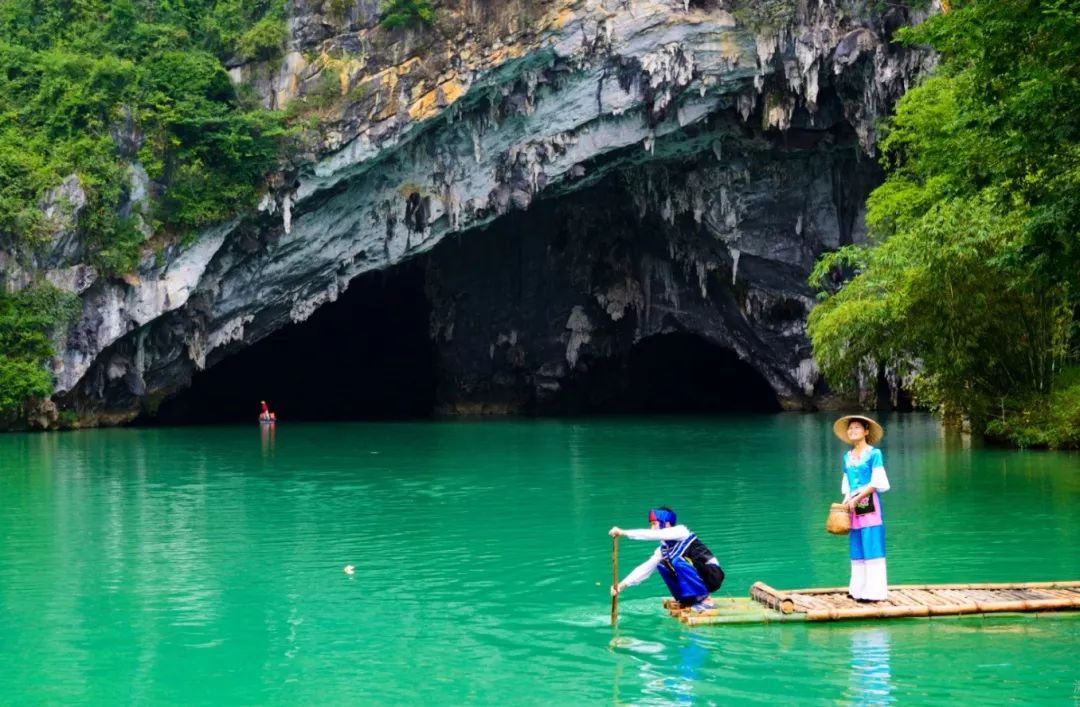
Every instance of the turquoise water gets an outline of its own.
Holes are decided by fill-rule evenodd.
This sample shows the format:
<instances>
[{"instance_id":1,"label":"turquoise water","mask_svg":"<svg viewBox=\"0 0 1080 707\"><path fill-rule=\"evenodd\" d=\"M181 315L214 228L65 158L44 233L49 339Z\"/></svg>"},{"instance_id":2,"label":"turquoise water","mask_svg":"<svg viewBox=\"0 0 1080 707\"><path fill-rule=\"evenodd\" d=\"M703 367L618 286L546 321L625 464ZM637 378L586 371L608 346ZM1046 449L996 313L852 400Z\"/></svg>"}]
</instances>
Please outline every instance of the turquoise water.
<instances>
[{"instance_id":1,"label":"turquoise water","mask_svg":"<svg viewBox=\"0 0 1080 707\"><path fill-rule=\"evenodd\" d=\"M729 576L719 595L744 596L756 579L781 588L846 584L846 541L823 532L826 509L839 496L841 444L830 435L830 417L792 414L771 417L300 425L110 430L0 437L0 665L0 700L5 704L75 703L354 704L540 704L925 703L1080 703L1080 619L1024 617L686 628L660 612L663 583L656 577L622 595L617 641L610 626L611 525L643 526L648 508L666 502L714 549ZM1080 455L980 449L944 435L930 417L910 415L887 418L883 451L893 490L884 496L891 583L1080 580ZM621 541L621 574L650 555L652 543Z\"/></svg>"}]
</instances>

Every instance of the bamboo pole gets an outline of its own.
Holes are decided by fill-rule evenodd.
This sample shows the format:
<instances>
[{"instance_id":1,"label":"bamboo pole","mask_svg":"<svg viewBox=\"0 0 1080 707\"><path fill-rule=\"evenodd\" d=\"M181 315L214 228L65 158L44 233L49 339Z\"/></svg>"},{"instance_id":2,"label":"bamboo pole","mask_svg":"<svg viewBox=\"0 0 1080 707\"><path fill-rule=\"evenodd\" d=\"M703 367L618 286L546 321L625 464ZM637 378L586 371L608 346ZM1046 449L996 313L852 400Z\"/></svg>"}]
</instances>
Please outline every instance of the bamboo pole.
<instances>
[{"instance_id":1,"label":"bamboo pole","mask_svg":"<svg viewBox=\"0 0 1080 707\"><path fill-rule=\"evenodd\" d=\"M1000 589L993 590L968 590L967 595L977 602L1001 602L1016 601L1018 598L1011 595Z\"/></svg>"},{"instance_id":2,"label":"bamboo pole","mask_svg":"<svg viewBox=\"0 0 1080 707\"><path fill-rule=\"evenodd\" d=\"M693 614L680 618L681 622L689 626L714 625L782 623L803 622L806 618L801 614L793 614L787 615L763 608L759 613L753 614L735 615L701 616Z\"/></svg>"},{"instance_id":3,"label":"bamboo pole","mask_svg":"<svg viewBox=\"0 0 1080 707\"><path fill-rule=\"evenodd\" d=\"M1040 596L1036 598L1067 598L1080 599L1080 595L1077 591L1062 589L1042 589L1036 591Z\"/></svg>"},{"instance_id":4,"label":"bamboo pole","mask_svg":"<svg viewBox=\"0 0 1080 707\"><path fill-rule=\"evenodd\" d=\"M612 587L617 588L619 583L618 564L618 537L617 535L612 538L612 577L613 575ZM611 624L613 628L617 625L618 607L618 593L617 591L612 595L611 612Z\"/></svg>"},{"instance_id":5,"label":"bamboo pole","mask_svg":"<svg viewBox=\"0 0 1080 707\"><path fill-rule=\"evenodd\" d=\"M806 621L823 621L857 619L912 617L920 617L929 615L928 607L923 606L915 607L885 606L880 607L868 606L866 607L823 610L812 610L806 612Z\"/></svg>"},{"instance_id":6,"label":"bamboo pole","mask_svg":"<svg viewBox=\"0 0 1080 707\"><path fill-rule=\"evenodd\" d=\"M793 613L795 606L794 602L789 596L782 596L773 588L759 581L754 583L751 588L751 597L772 608L786 614Z\"/></svg>"},{"instance_id":7,"label":"bamboo pole","mask_svg":"<svg viewBox=\"0 0 1080 707\"><path fill-rule=\"evenodd\" d=\"M716 604L715 608L698 611L686 610L677 614L673 611L672 615L677 617L694 616L731 616L754 615L770 610L748 597L747 598L733 601L713 600Z\"/></svg>"},{"instance_id":8,"label":"bamboo pole","mask_svg":"<svg viewBox=\"0 0 1080 707\"><path fill-rule=\"evenodd\" d=\"M902 601L904 605L917 606L925 606L926 602L921 600L920 598L911 594L908 590L890 589L889 592L890 599Z\"/></svg>"},{"instance_id":9,"label":"bamboo pole","mask_svg":"<svg viewBox=\"0 0 1080 707\"><path fill-rule=\"evenodd\" d=\"M1047 589L1080 590L1080 580L1072 580L1070 581L1027 582L993 583L971 583L891 585L890 589L906 590L911 589L924 590L947 589L961 590L980 589L994 590L999 589ZM809 595L840 593L845 595L849 587L828 587L826 588L810 588L786 590L785 593Z\"/></svg>"},{"instance_id":10,"label":"bamboo pole","mask_svg":"<svg viewBox=\"0 0 1080 707\"><path fill-rule=\"evenodd\" d=\"M944 616L953 615L972 614L979 613L979 607L974 603L963 604L955 603L953 604L946 604L930 606L928 608L930 616Z\"/></svg>"},{"instance_id":11,"label":"bamboo pole","mask_svg":"<svg viewBox=\"0 0 1080 707\"><path fill-rule=\"evenodd\" d=\"M802 589L786 590L791 593L796 593L804 595L833 594L846 594L848 590L848 587L831 587L829 588L808 588Z\"/></svg>"},{"instance_id":12,"label":"bamboo pole","mask_svg":"<svg viewBox=\"0 0 1080 707\"><path fill-rule=\"evenodd\" d=\"M1011 611L1019 611L1028 612L1042 610L1055 610L1073 608L1080 608L1080 600L1062 599L1046 599L1042 600L1034 600L1006 602L980 602L979 606L982 611L988 613Z\"/></svg>"},{"instance_id":13,"label":"bamboo pole","mask_svg":"<svg viewBox=\"0 0 1080 707\"><path fill-rule=\"evenodd\" d=\"M1010 590L1005 593L1015 599L1028 601L1029 600L1044 598L1042 592L1047 590L1042 590L1038 592L1029 590Z\"/></svg>"},{"instance_id":14,"label":"bamboo pole","mask_svg":"<svg viewBox=\"0 0 1080 707\"><path fill-rule=\"evenodd\" d=\"M921 589L934 590L938 589L955 590L973 590L984 589L988 590L1005 589L1038 589L1042 588L1053 589L1061 589L1080 588L1080 579L1070 581L1032 582L992 583L959 583L939 584L895 585L900 589Z\"/></svg>"},{"instance_id":15,"label":"bamboo pole","mask_svg":"<svg viewBox=\"0 0 1080 707\"><path fill-rule=\"evenodd\" d=\"M952 608L961 607L971 607L971 612L977 611L977 605L975 600L961 590L955 589L942 589L935 590L935 594L948 602L944 605Z\"/></svg>"},{"instance_id":16,"label":"bamboo pole","mask_svg":"<svg viewBox=\"0 0 1080 707\"><path fill-rule=\"evenodd\" d=\"M794 604L796 609L806 611L815 610L819 611L834 608L827 600L827 595L821 595L814 597L795 594L790 597Z\"/></svg>"},{"instance_id":17,"label":"bamboo pole","mask_svg":"<svg viewBox=\"0 0 1080 707\"><path fill-rule=\"evenodd\" d=\"M938 596L931 591L923 589L906 589L905 592L924 605L933 606L947 604L946 600Z\"/></svg>"}]
</instances>

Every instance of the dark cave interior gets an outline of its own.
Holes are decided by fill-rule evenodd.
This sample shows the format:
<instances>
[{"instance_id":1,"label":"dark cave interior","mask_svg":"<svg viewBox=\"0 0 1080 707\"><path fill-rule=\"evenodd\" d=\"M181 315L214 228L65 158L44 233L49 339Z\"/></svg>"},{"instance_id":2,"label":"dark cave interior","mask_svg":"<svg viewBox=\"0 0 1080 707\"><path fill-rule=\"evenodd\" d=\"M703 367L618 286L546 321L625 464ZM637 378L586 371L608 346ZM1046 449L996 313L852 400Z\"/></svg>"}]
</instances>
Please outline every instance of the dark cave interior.
<instances>
[{"instance_id":1,"label":"dark cave interior","mask_svg":"<svg viewBox=\"0 0 1080 707\"><path fill-rule=\"evenodd\" d=\"M164 401L155 416L139 420L143 424L239 423L253 421L264 398L281 421L431 419L439 409L452 409L457 392L452 371L473 368L484 371L492 326L489 320L511 310L515 326L527 331L550 314L545 308L569 306L557 299L573 295L566 284L537 270L522 269L521 263L543 258L544 241L538 241L540 250L525 248L524 225L510 218L504 224L514 233L495 230L467 240L442 243L430 253L384 271L360 275L336 301L320 307L307 321L286 326L262 340L230 354L207 370L194 375L191 387ZM547 416L628 414L639 415L769 413L781 410L776 394L760 373L731 350L690 332L675 331L648 337L609 357L585 356L575 372L562 380L559 392L536 399L528 367L520 372L526 376L517 381L521 413ZM468 294L452 352L431 339L432 304L426 282L428 267L460 269ZM510 309L476 305L480 302L497 303L508 296L515 303ZM513 294L522 287L531 295ZM530 228L539 228L534 215Z\"/></svg>"},{"instance_id":2,"label":"dark cave interior","mask_svg":"<svg viewBox=\"0 0 1080 707\"><path fill-rule=\"evenodd\" d=\"M389 274L377 273L360 277L338 300L319 309L308 321L286 327L195 376L191 387L162 404L156 417L142 421L151 424L193 424L253 421L264 398L282 421L316 421L427 418L434 414L439 373L437 351L428 336L428 304L424 296L422 269L408 265ZM731 351L688 333L672 333L645 338L623 356L590 361L587 371L569 381L560 394L531 408L544 415L572 414L684 414L767 413L781 410L773 391L761 375Z\"/></svg>"},{"instance_id":3,"label":"dark cave interior","mask_svg":"<svg viewBox=\"0 0 1080 707\"><path fill-rule=\"evenodd\" d=\"M592 362L588 372L570 383L557 405L587 414L710 414L779 412L781 408L773 390L760 374L729 349L712 344L696 334L677 332L648 337L637 343L626 355Z\"/></svg>"},{"instance_id":4,"label":"dark cave interior","mask_svg":"<svg viewBox=\"0 0 1080 707\"><path fill-rule=\"evenodd\" d=\"M211 422L253 422L257 418L260 400L266 400L281 422L365 419L398 419L430 416L434 408L437 370L435 348L428 335L428 306L424 291L424 273L420 264L408 263L386 273L371 273L356 278L338 300L320 307L308 320L285 327L195 376L190 387L162 404L153 422L164 424L197 424Z\"/></svg>"}]
</instances>

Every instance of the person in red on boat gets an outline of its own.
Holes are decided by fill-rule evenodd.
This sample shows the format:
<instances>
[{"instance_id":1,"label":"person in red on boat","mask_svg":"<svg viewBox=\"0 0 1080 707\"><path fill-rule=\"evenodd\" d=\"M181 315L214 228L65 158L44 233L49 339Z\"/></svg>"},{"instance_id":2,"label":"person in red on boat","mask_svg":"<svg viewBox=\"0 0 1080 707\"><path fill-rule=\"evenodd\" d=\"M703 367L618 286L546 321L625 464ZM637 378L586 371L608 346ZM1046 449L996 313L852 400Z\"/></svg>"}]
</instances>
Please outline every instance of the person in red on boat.
<instances>
[{"instance_id":1,"label":"person in red on boat","mask_svg":"<svg viewBox=\"0 0 1080 707\"><path fill-rule=\"evenodd\" d=\"M608 531L611 537L627 537L634 540L659 540L659 545L650 558L636 568L620 582L610 588L613 597L628 587L639 584L651 575L654 571L658 571L673 596L680 604L699 611L715 608L709 593L719 590L725 575L714 555L685 525L678 524L675 512L668 507L662 506L649 511L649 529L623 529L615 526Z\"/></svg>"},{"instance_id":2,"label":"person in red on boat","mask_svg":"<svg viewBox=\"0 0 1080 707\"><path fill-rule=\"evenodd\" d=\"M276 421L276 414L269 410L268 404L267 405L266 400L260 401L260 410L259 417L260 421Z\"/></svg>"}]
</instances>

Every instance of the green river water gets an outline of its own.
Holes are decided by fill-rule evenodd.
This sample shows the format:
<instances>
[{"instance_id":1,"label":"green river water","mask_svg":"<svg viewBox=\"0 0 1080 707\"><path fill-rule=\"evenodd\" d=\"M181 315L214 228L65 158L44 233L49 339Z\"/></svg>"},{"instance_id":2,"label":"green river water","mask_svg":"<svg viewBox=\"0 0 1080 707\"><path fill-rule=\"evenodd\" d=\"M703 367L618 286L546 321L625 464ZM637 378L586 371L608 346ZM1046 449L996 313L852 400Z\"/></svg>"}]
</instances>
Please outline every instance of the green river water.
<instances>
[{"instance_id":1,"label":"green river water","mask_svg":"<svg viewBox=\"0 0 1080 707\"><path fill-rule=\"evenodd\" d=\"M609 625L611 562L610 526L641 527L651 505L670 504L716 553L729 576L720 596L744 596L756 579L780 588L847 584L847 541L823 531L828 503L839 498L841 443L830 433L831 416L788 414L756 417L342 424L124 429L0 436L0 704L740 704L745 703L1080 704L1080 619L1058 616L685 628L661 612L662 582L657 576L623 594L617 642ZM1080 578L1080 456L985 449L945 435L928 416L885 417L884 457L893 489L883 496L891 583L1027 581ZM651 554L653 543L621 541L621 574Z\"/></svg>"}]
</instances>

